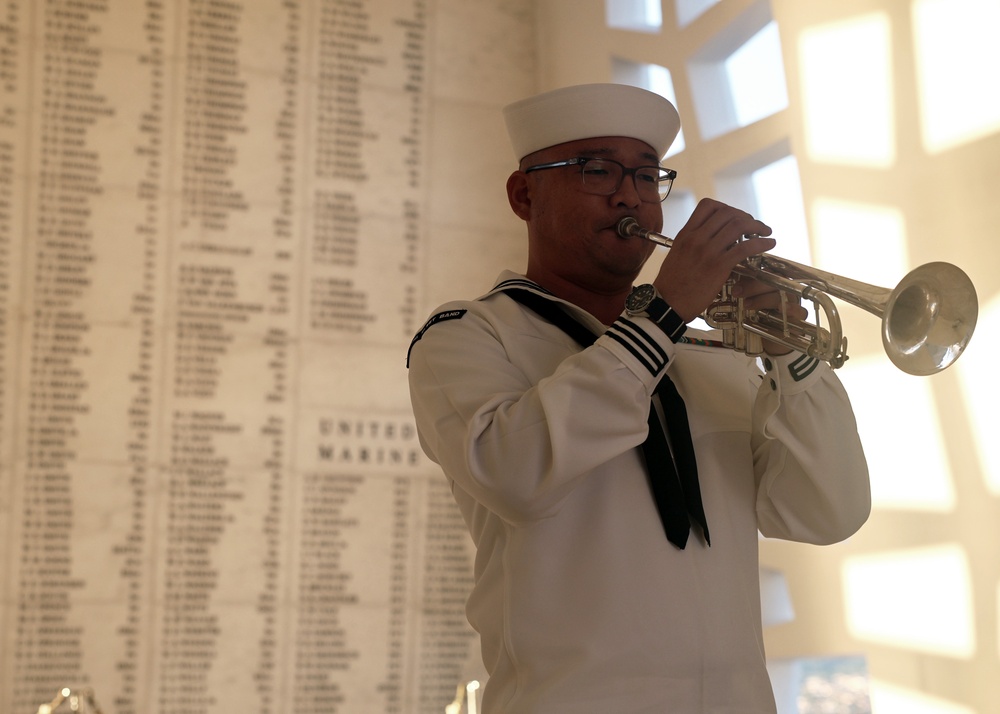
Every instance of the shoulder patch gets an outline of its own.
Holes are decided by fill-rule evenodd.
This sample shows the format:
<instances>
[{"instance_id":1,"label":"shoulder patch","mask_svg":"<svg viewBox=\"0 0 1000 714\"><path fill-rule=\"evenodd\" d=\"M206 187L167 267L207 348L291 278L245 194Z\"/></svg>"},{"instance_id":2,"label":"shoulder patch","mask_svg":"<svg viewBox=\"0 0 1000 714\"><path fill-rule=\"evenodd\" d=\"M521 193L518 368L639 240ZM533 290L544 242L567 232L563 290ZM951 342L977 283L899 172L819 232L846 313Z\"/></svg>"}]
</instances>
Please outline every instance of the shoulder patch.
<instances>
[{"instance_id":1,"label":"shoulder patch","mask_svg":"<svg viewBox=\"0 0 1000 714\"><path fill-rule=\"evenodd\" d=\"M409 368L410 358L411 353L414 346L424 335L429 329L438 323L462 318L467 313L467 309L455 309L443 311L432 316L417 333L412 340L407 351L406 363L406 367Z\"/></svg>"}]
</instances>

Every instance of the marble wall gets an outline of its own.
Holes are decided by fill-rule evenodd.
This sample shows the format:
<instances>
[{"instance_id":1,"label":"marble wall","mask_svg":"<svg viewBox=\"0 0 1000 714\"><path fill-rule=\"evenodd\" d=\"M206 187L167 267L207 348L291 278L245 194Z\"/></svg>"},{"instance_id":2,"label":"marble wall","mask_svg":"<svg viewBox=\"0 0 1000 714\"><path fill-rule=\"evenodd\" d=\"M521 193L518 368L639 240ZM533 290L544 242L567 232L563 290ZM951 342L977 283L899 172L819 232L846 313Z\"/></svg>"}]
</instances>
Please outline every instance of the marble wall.
<instances>
[{"instance_id":1,"label":"marble wall","mask_svg":"<svg viewBox=\"0 0 1000 714\"><path fill-rule=\"evenodd\" d=\"M61 687L91 687L105 712L440 712L460 682L479 673L478 645L462 613L472 561L468 538L440 475L421 455L409 411L404 360L408 342L437 301L487 290L499 266L523 263L521 230L506 212L502 184L512 165L498 108L534 88L533 4L524 0L468 3L451 0L49 0L0 3L4 90L0 127L0 583L0 711L33 712Z\"/></svg>"}]
</instances>

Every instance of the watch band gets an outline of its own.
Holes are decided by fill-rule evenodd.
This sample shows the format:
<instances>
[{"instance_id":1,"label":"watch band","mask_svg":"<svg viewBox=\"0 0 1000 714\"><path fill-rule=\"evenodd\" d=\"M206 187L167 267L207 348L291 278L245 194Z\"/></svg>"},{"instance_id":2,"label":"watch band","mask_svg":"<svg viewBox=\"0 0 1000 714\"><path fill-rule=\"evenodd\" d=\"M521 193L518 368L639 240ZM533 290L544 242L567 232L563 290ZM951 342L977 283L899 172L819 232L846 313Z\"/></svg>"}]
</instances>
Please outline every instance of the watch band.
<instances>
[{"instance_id":1,"label":"watch band","mask_svg":"<svg viewBox=\"0 0 1000 714\"><path fill-rule=\"evenodd\" d=\"M678 341L685 331L687 326L683 319L674 311L652 284L644 284L634 288L626 301L626 313L632 316L648 317L661 328L673 342Z\"/></svg>"}]
</instances>

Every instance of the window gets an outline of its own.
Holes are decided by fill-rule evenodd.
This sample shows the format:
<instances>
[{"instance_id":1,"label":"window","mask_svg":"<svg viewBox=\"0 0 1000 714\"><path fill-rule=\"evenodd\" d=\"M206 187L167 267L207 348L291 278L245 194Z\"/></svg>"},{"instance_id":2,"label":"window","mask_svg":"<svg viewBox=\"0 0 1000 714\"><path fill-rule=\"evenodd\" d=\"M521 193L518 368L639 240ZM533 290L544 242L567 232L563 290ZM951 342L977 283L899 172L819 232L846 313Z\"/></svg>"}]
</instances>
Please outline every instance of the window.
<instances>
[{"instance_id":1,"label":"window","mask_svg":"<svg viewBox=\"0 0 1000 714\"><path fill-rule=\"evenodd\" d=\"M776 23L771 18L767 2L757 2L714 37L687 61L695 112L703 136L709 140L785 109L788 101L780 39Z\"/></svg>"},{"instance_id":2,"label":"window","mask_svg":"<svg viewBox=\"0 0 1000 714\"><path fill-rule=\"evenodd\" d=\"M728 84L732 93L737 124L743 127L788 107L788 98L784 76L780 41L777 24L772 20L724 61Z\"/></svg>"},{"instance_id":3,"label":"window","mask_svg":"<svg viewBox=\"0 0 1000 714\"><path fill-rule=\"evenodd\" d=\"M676 0L675 5L676 13L679 26L683 28L698 18L711 7L718 3L720 0Z\"/></svg>"},{"instance_id":4,"label":"window","mask_svg":"<svg viewBox=\"0 0 1000 714\"><path fill-rule=\"evenodd\" d=\"M609 28L656 33L662 28L662 13L660 0L606 0L606 21Z\"/></svg>"}]
</instances>

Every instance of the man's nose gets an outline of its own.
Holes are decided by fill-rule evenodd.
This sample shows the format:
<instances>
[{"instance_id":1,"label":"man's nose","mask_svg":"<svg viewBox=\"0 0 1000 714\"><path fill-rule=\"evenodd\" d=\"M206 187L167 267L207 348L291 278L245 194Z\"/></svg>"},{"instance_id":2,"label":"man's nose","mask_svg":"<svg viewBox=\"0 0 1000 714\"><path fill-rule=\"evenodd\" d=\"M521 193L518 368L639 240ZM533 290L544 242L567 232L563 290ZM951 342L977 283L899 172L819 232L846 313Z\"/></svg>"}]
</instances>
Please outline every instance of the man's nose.
<instances>
[{"instance_id":1,"label":"man's nose","mask_svg":"<svg viewBox=\"0 0 1000 714\"><path fill-rule=\"evenodd\" d=\"M641 202L636 183L636 178L635 173L624 173L619 186L612 196L615 203L632 208L637 207Z\"/></svg>"}]
</instances>

